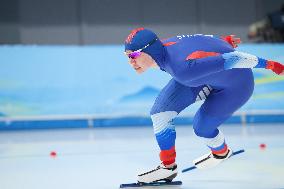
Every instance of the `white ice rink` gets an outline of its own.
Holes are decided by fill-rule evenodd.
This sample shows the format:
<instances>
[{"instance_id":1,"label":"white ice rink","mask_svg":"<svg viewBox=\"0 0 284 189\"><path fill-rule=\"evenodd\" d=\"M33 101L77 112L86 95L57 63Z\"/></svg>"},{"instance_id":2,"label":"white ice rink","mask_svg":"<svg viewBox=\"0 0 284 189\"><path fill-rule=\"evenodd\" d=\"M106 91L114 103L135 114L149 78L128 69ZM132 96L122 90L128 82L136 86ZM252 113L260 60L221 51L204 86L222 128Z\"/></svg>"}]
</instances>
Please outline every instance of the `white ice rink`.
<instances>
[{"instance_id":1,"label":"white ice rink","mask_svg":"<svg viewBox=\"0 0 284 189\"><path fill-rule=\"evenodd\" d=\"M115 128L75 129L50 130L18 131L0 132L0 189L112 189L119 188L120 183L135 182L137 172L153 168L159 164L158 155L159 151L151 127L119 127ZM205 171L197 170L179 174L176 180L182 180L183 184L180 188L187 189L277 189L284 189L284 125L249 125L245 126L235 125L228 125L220 127L226 136L227 143L235 150L244 148L246 152L232 158L218 167ZM206 146L193 134L191 126L176 126L177 138L176 145L179 170L190 166L193 159L207 152ZM265 143L268 147L263 151L259 147L260 143ZM49 155L51 151L57 151L57 157L53 158ZM164 189L169 188L178 188L180 187L159 187Z\"/></svg>"}]
</instances>

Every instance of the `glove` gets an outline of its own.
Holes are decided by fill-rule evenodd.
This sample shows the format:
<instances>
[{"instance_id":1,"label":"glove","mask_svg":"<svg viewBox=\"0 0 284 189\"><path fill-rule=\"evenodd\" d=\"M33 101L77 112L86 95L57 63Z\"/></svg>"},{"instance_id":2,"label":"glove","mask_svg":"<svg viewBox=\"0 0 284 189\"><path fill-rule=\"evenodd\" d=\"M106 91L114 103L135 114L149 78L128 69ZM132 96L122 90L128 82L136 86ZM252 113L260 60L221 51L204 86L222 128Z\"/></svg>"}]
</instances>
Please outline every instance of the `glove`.
<instances>
[{"instance_id":1,"label":"glove","mask_svg":"<svg viewBox=\"0 0 284 189\"><path fill-rule=\"evenodd\" d=\"M238 47L238 43L239 45L241 43L241 39L239 38L235 38L235 35L230 35L226 36L222 36L221 39L222 39L228 43L234 48Z\"/></svg>"},{"instance_id":2,"label":"glove","mask_svg":"<svg viewBox=\"0 0 284 189\"><path fill-rule=\"evenodd\" d=\"M284 75L284 65L283 65L279 63L274 61L270 61L268 60L267 62L266 69L270 69L271 70L275 73L279 75Z\"/></svg>"}]
</instances>

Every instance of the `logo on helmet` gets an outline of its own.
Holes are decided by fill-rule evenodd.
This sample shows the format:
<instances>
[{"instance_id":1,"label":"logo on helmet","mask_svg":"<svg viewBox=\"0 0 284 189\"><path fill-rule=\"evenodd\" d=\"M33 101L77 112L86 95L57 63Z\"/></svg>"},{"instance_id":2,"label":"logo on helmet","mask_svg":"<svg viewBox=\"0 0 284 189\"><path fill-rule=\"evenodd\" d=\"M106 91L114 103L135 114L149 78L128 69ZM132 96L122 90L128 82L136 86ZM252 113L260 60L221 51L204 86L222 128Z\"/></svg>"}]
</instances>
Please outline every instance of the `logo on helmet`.
<instances>
[{"instance_id":1,"label":"logo on helmet","mask_svg":"<svg viewBox=\"0 0 284 189\"><path fill-rule=\"evenodd\" d=\"M133 38L136 34L138 32L142 30L144 30L144 28L140 27L142 28L137 28L131 31L131 32L128 36L125 41L127 43L131 43L131 42Z\"/></svg>"}]
</instances>

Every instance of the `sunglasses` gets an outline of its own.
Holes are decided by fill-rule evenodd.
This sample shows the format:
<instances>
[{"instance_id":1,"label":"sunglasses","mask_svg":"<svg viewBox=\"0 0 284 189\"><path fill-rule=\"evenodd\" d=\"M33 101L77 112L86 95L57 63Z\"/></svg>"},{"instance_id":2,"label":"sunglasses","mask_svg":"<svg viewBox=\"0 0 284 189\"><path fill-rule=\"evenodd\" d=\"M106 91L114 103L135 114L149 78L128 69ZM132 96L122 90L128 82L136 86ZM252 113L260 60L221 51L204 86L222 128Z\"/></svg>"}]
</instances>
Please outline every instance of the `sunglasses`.
<instances>
[{"instance_id":1,"label":"sunglasses","mask_svg":"<svg viewBox=\"0 0 284 189\"><path fill-rule=\"evenodd\" d=\"M141 55L143 50L145 49L156 42L157 41L157 37L156 39L152 40L150 43L143 47L139 49L128 54L125 52L125 54L129 57L127 58L134 59L135 59Z\"/></svg>"}]
</instances>

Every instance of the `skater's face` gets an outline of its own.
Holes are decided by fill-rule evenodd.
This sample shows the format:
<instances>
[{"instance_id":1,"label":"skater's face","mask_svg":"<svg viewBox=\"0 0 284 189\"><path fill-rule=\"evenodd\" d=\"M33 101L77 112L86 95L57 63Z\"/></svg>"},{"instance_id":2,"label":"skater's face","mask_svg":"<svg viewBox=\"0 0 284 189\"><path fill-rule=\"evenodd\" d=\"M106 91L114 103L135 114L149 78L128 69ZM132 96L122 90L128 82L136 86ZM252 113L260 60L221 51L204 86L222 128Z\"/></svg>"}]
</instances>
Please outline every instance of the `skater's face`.
<instances>
[{"instance_id":1,"label":"skater's face","mask_svg":"<svg viewBox=\"0 0 284 189\"><path fill-rule=\"evenodd\" d=\"M127 50L125 53L129 59L129 63L135 71L139 74L143 73L151 67L156 67L157 65L153 59L152 58L152 57L147 54L143 52L140 52L139 55L133 56L133 51Z\"/></svg>"}]
</instances>

